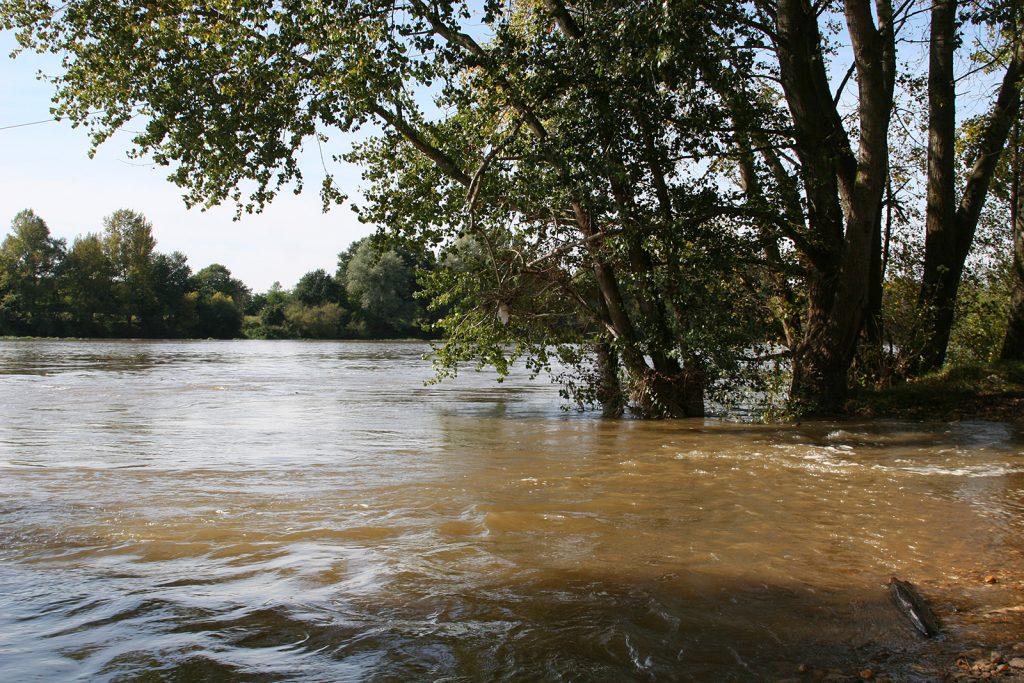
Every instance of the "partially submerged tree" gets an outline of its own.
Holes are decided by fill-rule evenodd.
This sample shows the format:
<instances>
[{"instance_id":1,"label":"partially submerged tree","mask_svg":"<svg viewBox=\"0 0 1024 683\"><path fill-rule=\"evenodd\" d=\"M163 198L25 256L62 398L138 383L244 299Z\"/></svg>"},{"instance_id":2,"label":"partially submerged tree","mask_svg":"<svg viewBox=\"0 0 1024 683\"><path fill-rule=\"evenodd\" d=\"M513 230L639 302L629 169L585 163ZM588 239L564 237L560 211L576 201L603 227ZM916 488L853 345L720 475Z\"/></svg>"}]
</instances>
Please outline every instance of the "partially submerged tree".
<instances>
[{"instance_id":1,"label":"partially submerged tree","mask_svg":"<svg viewBox=\"0 0 1024 683\"><path fill-rule=\"evenodd\" d=\"M798 161L787 169L782 156L769 147L763 153L765 173L791 197L779 213L782 236L790 239L800 256L806 300L801 337L794 348L792 398L800 411L831 411L838 408L847 390L847 377L869 309L869 299L879 251L882 200L888 176L888 131L891 118L896 71L895 37L899 20L890 1L846 0L840 5L854 59L847 76L855 76L857 91L853 108L856 137L851 135L839 106L847 80L832 89L827 68L827 46L820 21L826 6L813 5L805 0L781 0L777 3L757 2L754 18L769 41L778 63L778 73L792 125L792 148Z\"/></svg>"}]
</instances>

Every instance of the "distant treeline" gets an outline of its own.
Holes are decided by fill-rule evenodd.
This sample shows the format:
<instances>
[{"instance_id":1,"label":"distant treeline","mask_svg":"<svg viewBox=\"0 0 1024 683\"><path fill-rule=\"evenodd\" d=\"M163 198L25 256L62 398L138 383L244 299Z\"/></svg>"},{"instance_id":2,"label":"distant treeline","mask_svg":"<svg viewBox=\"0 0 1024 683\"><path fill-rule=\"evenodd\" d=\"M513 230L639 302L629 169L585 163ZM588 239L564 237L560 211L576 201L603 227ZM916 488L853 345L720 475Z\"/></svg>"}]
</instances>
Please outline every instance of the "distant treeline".
<instances>
[{"instance_id":1,"label":"distant treeline","mask_svg":"<svg viewBox=\"0 0 1024 683\"><path fill-rule=\"evenodd\" d=\"M222 264L211 264L194 273L182 252L158 253L150 222L139 212L121 209L104 218L102 231L77 237L69 247L64 239L53 238L45 221L31 210L22 210L13 219L10 233L0 245L0 335L28 336L192 338L385 338L429 336L430 319L416 296L418 269L430 269L434 260L429 252L416 255L395 247L384 248L369 237L356 242L338 256L337 271L333 275L322 269L306 273L292 290L283 289L278 282L266 293L254 293Z\"/></svg>"}]
</instances>

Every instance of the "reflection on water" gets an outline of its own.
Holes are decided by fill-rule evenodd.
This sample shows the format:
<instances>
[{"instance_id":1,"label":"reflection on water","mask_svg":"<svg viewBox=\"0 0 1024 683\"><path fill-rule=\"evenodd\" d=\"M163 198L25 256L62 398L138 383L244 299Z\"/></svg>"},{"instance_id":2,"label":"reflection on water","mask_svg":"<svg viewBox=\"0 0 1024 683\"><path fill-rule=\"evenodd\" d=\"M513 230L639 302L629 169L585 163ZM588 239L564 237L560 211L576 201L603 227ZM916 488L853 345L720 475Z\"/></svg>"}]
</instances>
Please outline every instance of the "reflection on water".
<instances>
[{"instance_id":1,"label":"reflection on water","mask_svg":"<svg viewBox=\"0 0 1024 683\"><path fill-rule=\"evenodd\" d=\"M1021 573L1024 500L1024 434L1004 425L820 424L768 427L697 420L655 423L610 421L562 410L549 384L469 372L454 383L424 388L431 371L417 344L258 342L0 342L0 680L160 680L743 680L788 677L803 660L855 672L868 665L913 680L915 661L947 657L964 643L1024 640L1018 611L995 626L972 616L1020 604L1009 583L986 586L979 577ZM919 583L944 618L948 635L937 641L921 641L888 604L884 587L892 573Z\"/></svg>"}]
</instances>

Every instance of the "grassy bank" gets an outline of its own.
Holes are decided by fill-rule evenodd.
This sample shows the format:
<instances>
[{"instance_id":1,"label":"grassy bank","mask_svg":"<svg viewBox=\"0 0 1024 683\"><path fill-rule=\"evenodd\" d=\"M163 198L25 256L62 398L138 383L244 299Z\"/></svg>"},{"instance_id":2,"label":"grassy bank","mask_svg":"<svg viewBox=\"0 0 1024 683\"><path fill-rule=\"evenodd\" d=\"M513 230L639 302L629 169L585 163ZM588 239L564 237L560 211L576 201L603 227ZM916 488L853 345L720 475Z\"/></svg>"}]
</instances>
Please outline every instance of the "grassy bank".
<instances>
[{"instance_id":1,"label":"grassy bank","mask_svg":"<svg viewBox=\"0 0 1024 683\"><path fill-rule=\"evenodd\" d=\"M852 416L950 421L961 420L990 420L1024 424L1024 362L949 367L940 372L882 390L856 390L846 405L846 413Z\"/></svg>"}]
</instances>

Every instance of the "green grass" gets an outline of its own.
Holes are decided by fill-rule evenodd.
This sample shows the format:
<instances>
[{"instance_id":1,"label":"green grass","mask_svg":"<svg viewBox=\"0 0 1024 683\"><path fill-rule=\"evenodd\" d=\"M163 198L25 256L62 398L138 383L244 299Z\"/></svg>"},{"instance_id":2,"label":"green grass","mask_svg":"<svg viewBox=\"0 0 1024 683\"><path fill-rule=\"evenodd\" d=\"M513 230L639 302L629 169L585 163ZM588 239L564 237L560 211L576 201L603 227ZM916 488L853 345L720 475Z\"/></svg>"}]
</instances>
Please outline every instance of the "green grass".
<instances>
[{"instance_id":1,"label":"green grass","mask_svg":"<svg viewBox=\"0 0 1024 683\"><path fill-rule=\"evenodd\" d=\"M882 390L860 390L853 392L845 412L855 416L893 417L913 419L956 420L980 419L1024 423L1024 362L998 362L990 364L972 364L949 366L938 372Z\"/></svg>"}]
</instances>

